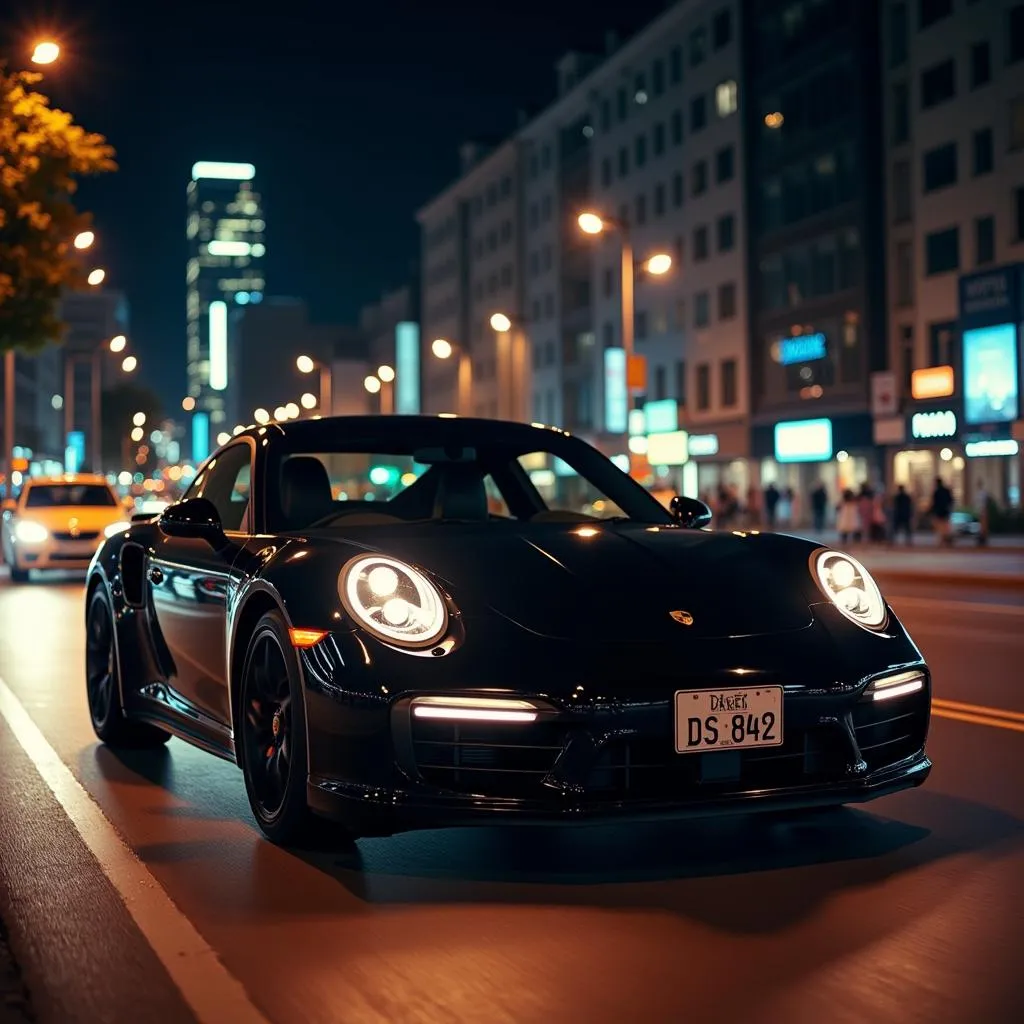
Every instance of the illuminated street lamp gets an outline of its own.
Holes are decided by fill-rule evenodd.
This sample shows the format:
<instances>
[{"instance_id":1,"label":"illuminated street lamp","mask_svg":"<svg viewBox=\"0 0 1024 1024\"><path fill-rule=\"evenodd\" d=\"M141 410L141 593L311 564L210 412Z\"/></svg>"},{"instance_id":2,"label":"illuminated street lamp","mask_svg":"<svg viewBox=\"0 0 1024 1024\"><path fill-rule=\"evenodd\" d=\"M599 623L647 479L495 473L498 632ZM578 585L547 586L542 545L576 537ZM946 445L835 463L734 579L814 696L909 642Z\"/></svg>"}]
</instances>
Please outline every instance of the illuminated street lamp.
<instances>
[{"instance_id":1,"label":"illuminated street lamp","mask_svg":"<svg viewBox=\"0 0 1024 1024\"><path fill-rule=\"evenodd\" d=\"M60 46L51 40L45 40L37 43L34 48L31 58L32 62L39 65L47 65L55 63L60 58Z\"/></svg>"},{"instance_id":2,"label":"illuminated street lamp","mask_svg":"<svg viewBox=\"0 0 1024 1024\"><path fill-rule=\"evenodd\" d=\"M595 235L601 234L605 227L603 218L592 212L583 212L578 216L577 223L581 230L586 234Z\"/></svg>"},{"instance_id":3,"label":"illuminated street lamp","mask_svg":"<svg viewBox=\"0 0 1024 1024\"><path fill-rule=\"evenodd\" d=\"M79 250L87 250L92 246L95 240L95 235L93 231L89 230L78 233L73 240L74 247Z\"/></svg>"},{"instance_id":4,"label":"illuminated street lamp","mask_svg":"<svg viewBox=\"0 0 1024 1024\"><path fill-rule=\"evenodd\" d=\"M133 420L133 424L137 427L143 426L146 422L146 414L141 411L134 413Z\"/></svg>"},{"instance_id":5,"label":"illuminated street lamp","mask_svg":"<svg viewBox=\"0 0 1024 1024\"><path fill-rule=\"evenodd\" d=\"M432 343L432 352L434 356L440 359L447 359L453 354L453 346L449 341L443 338L437 338Z\"/></svg>"},{"instance_id":6,"label":"illuminated street lamp","mask_svg":"<svg viewBox=\"0 0 1024 1024\"><path fill-rule=\"evenodd\" d=\"M112 353L120 353L125 349L127 342L125 335L116 335L109 343L109 348Z\"/></svg>"},{"instance_id":7,"label":"illuminated street lamp","mask_svg":"<svg viewBox=\"0 0 1024 1024\"><path fill-rule=\"evenodd\" d=\"M260 407L255 410L253 415L256 423L263 425L270 421L270 413L264 408Z\"/></svg>"},{"instance_id":8,"label":"illuminated street lamp","mask_svg":"<svg viewBox=\"0 0 1024 1024\"><path fill-rule=\"evenodd\" d=\"M231 435L226 432L220 432L216 438L218 446L222 446L231 440Z\"/></svg>"},{"instance_id":9,"label":"illuminated street lamp","mask_svg":"<svg viewBox=\"0 0 1024 1024\"><path fill-rule=\"evenodd\" d=\"M274 411L274 419L278 421L285 421L288 417L287 409L283 406L277 406Z\"/></svg>"},{"instance_id":10,"label":"illuminated street lamp","mask_svg":"<svg viewBox=\"0 0 1024 1024\"><path fill-rule=\"evenodd\" d=\"M105 270L101 268L96 268L90 272L87 278L87 283L91 286L97 286L103 283L106 276Z\"/></svg>"},{"instance_id":11,"label":"illuminated street lamp","mask_svg":"<svg viewBox=\"0 0 1024 1024\"><path fill-rule=\"evenodd\" d=\"M371 394L376 394L381 391L382 383L375 375L369 375L364 378L364 389Z\"/></svg>"},{"instance_id":12,"label":"illuminated street lamp","mask_svg":"<svg viewBox=\"0 0 1024 1024\"><path fill-rule=\"evenodd\" d=\"M656 276L660 276L667 273L671 270L673 263L672 257L665 253L657 253L648 258L644 264L644 269L650 274Z\"/></svg>"},{"instance_id":13,"label":"illuminated street lamp","mask_svg":"<svg viewBox=\"0 0 1024 1024\"><path fill-rule=\"evenodd\" d=\"M139 442L143 439L144 431L142 427L136 426L131 432L131 440L135 442Z\"/></svg>"},{"instance_id":14,"label":"illuminated street lamp","mask_svg":"<svg viewBox=\"0 0 1024 1024\"><path fill-rule=\"evenodd\" d=\"M193 411L196 406L196 399L191 396L187 396L181 401L182 409L187 412Z\"/></svg>"},{"instance_id":15,"label":"illuminated street lamp","mask_svg":"<svg viewBox=\"0 0 1024 1024\"><path fill-rule=\"evenodd\" d=\"M300 398L300 405L305 409L310 410L316 407L317 403L317 399L315 395L309 392L305 392Z\"/></svg>"},{"instance_id":16,"label":"illuminated street lamp","mask_svg":"<svg viewBox=\"0 0 1024 1024\"><path fill-rule=\"evenodd\" d=\"M332 398L332 375L330 367L308 355L303 354L297 357L296 366L300 373L307 374L319 369L320 379L320 394L319 399L320 413L324 415L330 415L333 407Z\"/></svg>"},{"instance_id":17,"label":"illuminated street lamp","mask_svg":"<svg viewBox=\"0 0 1024 1024\"><path fill-rule=\"evenodd\" d=\"M432 342L431 349L434 356L439 359L444 360L449 359L454 353L458 353L457 376L457 408L462 415L467 415L469 411L472 370L471 361L468 353L460 347L453 345L448 339L438 338Z\"/></svg>"},{"instance_id":18,"label":"illuminated street lamp","mask_svg":"<svg viewBox=\"0 0 1024 1024\"><path fill-rule=\"evenodd\" d=\"M493 314L490 318L490 324L493 330L499 333L505 333L510 331L512 326L511 319L503 313L498 312Z\"/></svg>"},{"instance_id":19,"label":"illuminated street lamp","mask_svg":"<svg viewBox=\"0 0 1024 1024\"><path fill-rule=\"evenodd\" d=\"M300 412L299 407L295 402L290 402L286 404L285 408L288 418L297 418Z\"/></svg>"},{"instance_id":20,"label":"illuminated street lamp","mask_svg":"<svg viewBox=\"0 0 1024 1024\"><path fill-rule=\"evenodd\" d=\"M385 383L390 383L394 381L396 376L394 368L389 365L385 364L378 367L377 374L380 380Z\"/></svg>"},{"instance_id":21,"label":"illuminated street lamp","mask_svg":"<svg viewBox=\"0 0 1024 1024\"><path fill-rule=\"evenodd\" d=\"M121 367L124 372L129 373L133 372L137 368L138 362L137 358L133 355L128 355L122 362Z\"/></svg>"},{"instance_id":22,"label":"illuminated street lamp","mask_svg":"<svg viewBox=\"0 0 1024 1024\"><path fill-rule=\"evenodd\" d=\"M314 360L307 355L300 355L296 360L297 369L301 372L307 374L312 372L316 365Z\"/></svg>"}]
</instances>

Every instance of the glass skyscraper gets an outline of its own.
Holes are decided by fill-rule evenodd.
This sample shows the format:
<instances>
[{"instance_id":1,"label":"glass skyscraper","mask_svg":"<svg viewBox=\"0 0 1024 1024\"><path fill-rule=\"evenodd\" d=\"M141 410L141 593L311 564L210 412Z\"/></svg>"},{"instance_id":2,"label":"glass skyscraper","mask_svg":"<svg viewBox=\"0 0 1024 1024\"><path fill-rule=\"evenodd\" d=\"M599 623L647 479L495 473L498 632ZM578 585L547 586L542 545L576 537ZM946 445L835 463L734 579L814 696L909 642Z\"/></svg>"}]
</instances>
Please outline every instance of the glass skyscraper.
<instances>
[{"instance_id":1,"label":"glass skyscraper","mask_svg":"<svg viewBox=\"0 0 1024 1024\"><path fill-rule=\"evenodd\" d=\"M187 298L187 357L188 393L196 400L195 415L206 418L203 432L213 436L227 428L232 412L230 369L233 363L228 348L228 320L232 308L262 301L264 290L265 227L259 194L254 189L255 168L252 164L199 161L193 167L187 193L187 235L189 252L186 274ZM205 453L193 451L193 459L205 458Z\"/></svg>"}]
</instances>

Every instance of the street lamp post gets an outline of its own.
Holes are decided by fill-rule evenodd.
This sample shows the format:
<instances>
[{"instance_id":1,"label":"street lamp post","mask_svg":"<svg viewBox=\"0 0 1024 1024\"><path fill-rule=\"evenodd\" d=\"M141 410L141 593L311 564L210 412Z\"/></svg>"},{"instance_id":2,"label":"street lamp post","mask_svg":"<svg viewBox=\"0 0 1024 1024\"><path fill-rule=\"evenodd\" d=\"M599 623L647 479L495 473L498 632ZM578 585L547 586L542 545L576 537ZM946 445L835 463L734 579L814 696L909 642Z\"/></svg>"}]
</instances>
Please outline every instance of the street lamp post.
<instances>
[{"instance_id":1,"label":"street lamp post","mask_svg":"<svg viewBox=\"0 0 1024 1024\"><path fill-rule=\"evenodd\" d=\"M517 315L511 316L501 311L490 316L490 326L497 334L499 376L503 383L499 403L499 415L513 420L518 419L523 412L527 368L529 364L526 354L527 342L523 318Z\"/></svg>"},{"instance_id":2,"label":"street lamp post","mask_svg":"<svg viewBox=\"0 0 1024 1024\"><path fill-rule=\"evenodd\" d=\"M456 412L460 415L468 415L470 411L472 380L472 366L469 354L462 346L456 345L444 338L437 338L432 343L431 349L434 356L443 360L451 358L454 353L457 357L457 381Z\"/></svg>"},{"instance_id":3,"label":"street lamp post","mask_svg":"<svg viewBox=\"0 0 1024 1024\"><path fill-rule=\"evenodd\" d=\"M299 355L296 360L296 366L300 373L308 374L319 369L320 410L321 415L329 416L333 413L332 378L332 371L328 365L307 355Z\"/></svg>"}]
</instances>

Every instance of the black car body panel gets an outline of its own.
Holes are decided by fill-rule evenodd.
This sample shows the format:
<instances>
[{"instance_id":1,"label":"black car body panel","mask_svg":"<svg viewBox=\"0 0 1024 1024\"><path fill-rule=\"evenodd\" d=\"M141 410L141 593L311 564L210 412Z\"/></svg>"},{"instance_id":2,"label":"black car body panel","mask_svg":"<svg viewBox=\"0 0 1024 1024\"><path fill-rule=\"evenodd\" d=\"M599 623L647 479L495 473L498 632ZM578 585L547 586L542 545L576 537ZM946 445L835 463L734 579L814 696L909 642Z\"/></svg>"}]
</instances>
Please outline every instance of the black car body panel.
<instances>
[{"instance_id":1,"label":"black car body panel","mask_svg":"<svg viewBox=\"0 0 1024 1024\"><path fill-rule=\"evenodd\" d=\"M235 761L239 677L249 635L260 614L277 608L291 627L324 632L321 642L299 650L307 717L309 804L317 813L356 824L362 835L485 821L583 821L705 814L862 801L923 783L931 768L925 751L932 681L923 657L890 608L882 627L869 630L849 620L817 586L811 564L819 545L793 536L683 529L655 511L647 521L602 522L452 521L436 520L273 530L273 462L290 443L305 451L327 430L383 445L407 417L324 420L251 429L232 441L252 446L252 484L247 527L210 539L170 536L157 518L137 522L102 545L91 565L88 588L105 587L115 615L122 704L126 715L156 724L221 757ZM383 553L419 569L436 586L449 611L446 635L427 648L411 650L378 638L348 613L339 593L339 575L351 559L369 553ZM673 740L677 691L782 686L785 738L781 746L677 754ZM447 695L525 698L541 709L537 721L515 725L416 719L411 704L418 696ZM457 437L522 438L529 427L480 421L447 421L441 428ZM868 689L874 680L912 671L923 681L915 694L874 702ZM434 431L438 421L423 417L415 425Z\"/></svg>"}]
</instances>

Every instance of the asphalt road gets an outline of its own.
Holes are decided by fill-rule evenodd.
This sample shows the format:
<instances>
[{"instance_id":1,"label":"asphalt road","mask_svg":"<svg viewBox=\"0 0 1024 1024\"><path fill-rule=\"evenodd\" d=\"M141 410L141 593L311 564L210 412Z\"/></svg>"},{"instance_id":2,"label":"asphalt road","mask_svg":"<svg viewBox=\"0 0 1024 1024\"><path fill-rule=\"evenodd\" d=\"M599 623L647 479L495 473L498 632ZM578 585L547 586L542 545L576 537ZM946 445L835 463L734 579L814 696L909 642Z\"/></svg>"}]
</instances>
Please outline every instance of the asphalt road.
<instances>
[{"instance_id":1,"label":"asphalt road","mask_svg":"<svg viewBox=\"0 0 1024 1024\"><path fill-rule=\"evenodd\" d=\"M16 588L1 580L0 599L0 909L21 974L19 981L0 954L0 1021L4 995L25 987L42 1022L330 1022L339 1024L742 1021L967 1024L1024 1021L1024 637L1022 592L926 584L890 586L888 596L935 668L937 705L929 748L936 767L926 786L812 826L768 826L744 820L628 828L460 830L360 841L357 856L292 855L262 841L250 817L238 769L174 741L160 754L119 758L96 744L89 725L81 670L83 643L81 584L44 583Z\"/></svg>"}]
</instances>

